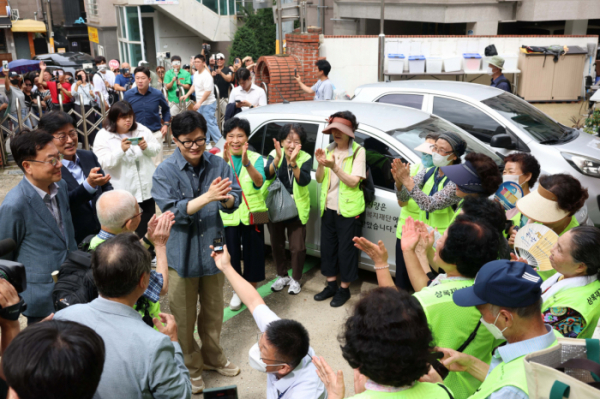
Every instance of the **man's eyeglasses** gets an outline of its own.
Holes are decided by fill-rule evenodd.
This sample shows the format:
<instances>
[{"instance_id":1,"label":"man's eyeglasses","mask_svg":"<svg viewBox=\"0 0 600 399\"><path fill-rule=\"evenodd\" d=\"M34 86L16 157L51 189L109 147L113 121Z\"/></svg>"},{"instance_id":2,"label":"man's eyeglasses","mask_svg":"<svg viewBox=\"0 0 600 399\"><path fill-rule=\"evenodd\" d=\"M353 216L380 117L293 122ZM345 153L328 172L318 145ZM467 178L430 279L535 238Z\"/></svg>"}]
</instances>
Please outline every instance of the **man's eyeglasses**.
<instances>
[{"instance_id":1,"label":"man's eyeglasses","mask_svg":"<svg viewBox=\"0 0 600 399\"><path fill-rule=\"evenodd\" d=\"M71 139L75 140L77 137L77 132L73 131L66 134L63 134L65 133L55 136L54 137L54 138L62 143L65 143L67 140L67 134Z\"/></svg>"},{"instance_id":2,"label":"man's eyeglasses","mask_svg":"<svg viewBox=\"0 0 600 399\"><path fill-rule=\"evenodd\" d=\"M197 147L200 147L204 145L206 141L206 138L200 138L193 141L180 141L180 142L186 149L190 149L192 148L195 143Z\"/></svg>"},{"instance_id":3,"label":"man's eyeglasses","mask_svg":"<svg viewBox=\"0 0 600 399\"><path fill-rule=\"evenodd\" d=\"M445 151L434 145L434 146L431 147L432 151L437 153L441 155L446 155L451 154L454 152L452 151Z\"/></svg>"},{"instance_id":4,"label":"man's eyeglasses","mask_svg":"<svg viewBox=\"0 0 600 399\"><path fill-rule=\"evenodd\" d=\"M122 228L124 228L129 221L137 217L142 215L143 213L143 211L135 215L130 218L129 217L121 227Z\"/></svg>"},{"instance_id":5,"label":"man's eyeglasses","mask_svg":"<svg viewBox=\"0 0 600 399\"><path fill-rule=\"evenodd\" d=\"M58 158L56 157L51 158L49 161L30 160L27 160L28 162L43 163L52 165L54 167L62 160L62 156L60 155Z\"/></svg>"}]
</instances>

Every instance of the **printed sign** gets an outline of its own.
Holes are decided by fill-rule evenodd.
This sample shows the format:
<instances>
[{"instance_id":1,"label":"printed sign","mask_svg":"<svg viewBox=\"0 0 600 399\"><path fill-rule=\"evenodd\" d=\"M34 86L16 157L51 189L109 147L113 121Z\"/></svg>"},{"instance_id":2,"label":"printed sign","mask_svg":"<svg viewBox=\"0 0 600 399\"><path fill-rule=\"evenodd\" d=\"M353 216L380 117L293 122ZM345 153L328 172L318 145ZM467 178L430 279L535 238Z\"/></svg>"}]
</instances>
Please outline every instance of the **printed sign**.
<instances>
[{"instance_id":1,"label":"printed sign","mask_svg":"<svg viewBox=\"0 0 600 399\"><path fill-rule=\"evenodd\" d=\"M108 64L111 71L115 69L118 69L120 65L118 60L113 59L111 60L110 60Z\"/></svg>"},{"instance_id":2,"label":"printed sign","mask_svg":"<svg viewBox=\"0 0 600 399\"><path fill-rule=\"evenodd\" d=\"M505 182L501 184L494 197L494 201L495 200L502 204L505 210L510 210L516 207L516 203L519 199L523 197L523 191L520 185L514 182Z\"/></svg>"},{"instance_id":3,"label":"printed sign","mask_svg":"<svg viewBox=\"0 0 600 399\"><path fill-rule=\"evenodd\" d=\"M89 41L92 42L97 43L98 45L99 41L98 31L96 28L88 26L88 33Z\"/></svg>"}]
</instances>

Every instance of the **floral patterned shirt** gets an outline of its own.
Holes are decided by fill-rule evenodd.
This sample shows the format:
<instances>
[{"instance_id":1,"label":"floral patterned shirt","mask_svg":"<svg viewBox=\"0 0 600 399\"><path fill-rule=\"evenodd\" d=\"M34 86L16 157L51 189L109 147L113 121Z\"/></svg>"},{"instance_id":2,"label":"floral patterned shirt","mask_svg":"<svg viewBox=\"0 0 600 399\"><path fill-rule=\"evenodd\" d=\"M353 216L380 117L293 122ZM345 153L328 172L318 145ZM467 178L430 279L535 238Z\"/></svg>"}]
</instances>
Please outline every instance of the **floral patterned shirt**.
<instances>
[{"instance_id":1,"label":"floral patterned shirt","mask_svg":"<svg viewBox=\"0 0 600 399\"><path fill-rule=\"evenodd\" d=\"M429 212L444 209L457 204L460 202L461 198L456 195L456 186L453 182L449 181L445 187L431 196L424 193L422 189L425 184L424 178L427 171L423 170L414 176L414 188L409 192L404 185L401 190L397 193L397 197L400 201L405 202L412 198L418 205L421 210Z\"/></svg>"},{"instance_id":2,"label":"floral patterned shirt","mask_svg":"<svg viewBox=\"0 0 600 399\"><path fill-rule=\"evenodd\" d=\"M587 324L585 320L580 313L573 309L566 307L552 307L543 313L544 324L549 324L566 338L577 338L579 334L583 331Z\"/></svg>"}]
</instances>

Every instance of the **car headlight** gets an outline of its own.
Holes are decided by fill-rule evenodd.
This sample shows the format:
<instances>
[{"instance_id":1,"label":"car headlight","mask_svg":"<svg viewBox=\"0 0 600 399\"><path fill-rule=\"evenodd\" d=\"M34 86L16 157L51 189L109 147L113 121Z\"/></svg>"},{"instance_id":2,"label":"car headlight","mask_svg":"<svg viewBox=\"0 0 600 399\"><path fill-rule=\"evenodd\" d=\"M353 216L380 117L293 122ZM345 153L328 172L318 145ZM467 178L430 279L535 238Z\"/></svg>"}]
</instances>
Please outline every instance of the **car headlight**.
<instances>
[{"instance_id":1,"label":"car headlight","mask_svg":"<svg viewBox=\"0 0 600 399\"><path fill-rule=\"evenodd\" d=\"M589 176L600 178L600 160L579 155L571 154L572 153L561 152L561 154L567 161L572 166L578 171L583 174Z\"/></svg>"}]
</instances>

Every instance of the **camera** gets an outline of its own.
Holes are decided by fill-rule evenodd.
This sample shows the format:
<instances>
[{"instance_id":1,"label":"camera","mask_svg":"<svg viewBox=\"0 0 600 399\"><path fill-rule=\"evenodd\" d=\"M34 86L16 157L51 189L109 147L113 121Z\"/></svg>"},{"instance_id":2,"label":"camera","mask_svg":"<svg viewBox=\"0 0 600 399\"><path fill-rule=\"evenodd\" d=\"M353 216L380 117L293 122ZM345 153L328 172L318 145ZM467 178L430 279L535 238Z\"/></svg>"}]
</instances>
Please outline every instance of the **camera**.
<instances>
[{"instance_id":1,"label":"camera","mask_svg":"<svg viewBox=\"0 0 600 399\"><path fill-rule=\"evenodd\" d=\"M218 253L223 251L223 238L221 234L220 236L215 238L213 241L213 251Z\"/></svg>"},{"instance_id":2,"label":"camera","mask_svg":"<svg viewBox=\"0 0 600 399\"><path fill-rule=\"evenodd\" d=\"M79 73L76 77L76 78L78 81L82 81L82 77Z\"/></svg>"},{"instance_id":3,"label":"camera","mask_svg":"<svg viewBox=\"0 0 600 399\"><path fill-rule=\"evenodd\" d=\"M0 278L4 279L12 285L19 294L27 289L27 284L26 273L24 265L20 263L6 260L0 260ZM4 308L0 308L0 317L1 317L7 320L17 320L21 312L25 310L27 306L22 298L19 295L20 302L14 305ZM0 240L0 256L3 256L11 252L16 249L16 244L14 240L10 239Z\"/></svg>"}]
</instances>

